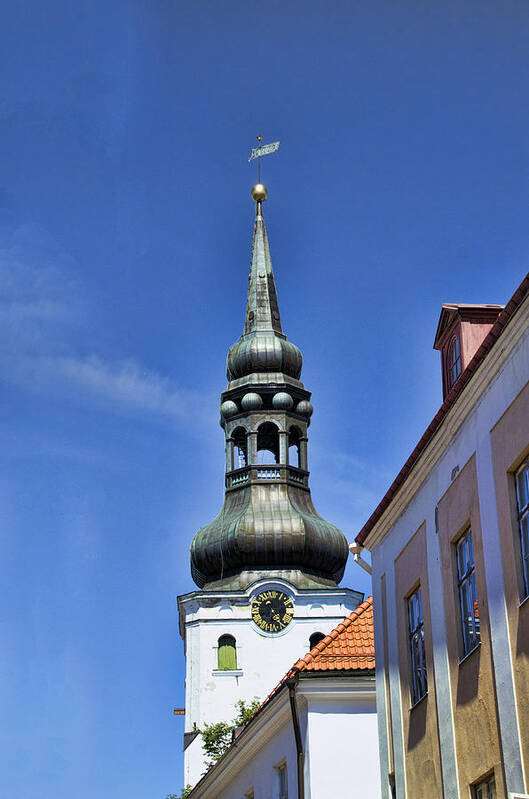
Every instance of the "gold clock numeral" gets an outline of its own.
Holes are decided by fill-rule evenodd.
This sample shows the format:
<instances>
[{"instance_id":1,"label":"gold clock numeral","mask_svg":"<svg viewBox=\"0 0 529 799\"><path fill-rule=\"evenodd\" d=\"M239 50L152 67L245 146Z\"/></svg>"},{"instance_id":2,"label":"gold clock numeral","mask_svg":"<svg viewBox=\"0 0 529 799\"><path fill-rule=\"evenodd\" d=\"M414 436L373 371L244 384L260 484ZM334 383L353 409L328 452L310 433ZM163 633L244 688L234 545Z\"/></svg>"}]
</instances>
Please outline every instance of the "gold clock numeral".
<instances>
[{"instance_id":1,"label":"gold clock numeral","mask_svg":"<svg viewBox=\"0 0 529 799\"><path fill-rule=\"evenodd\" d=\"M251 611L252 619L257 626L265 632L276 633L284 629L292 620L294 613L294 606L291 598L283 592L270 589L261 592L253 601L251 607Z\"/></svg>"}]
</instances>

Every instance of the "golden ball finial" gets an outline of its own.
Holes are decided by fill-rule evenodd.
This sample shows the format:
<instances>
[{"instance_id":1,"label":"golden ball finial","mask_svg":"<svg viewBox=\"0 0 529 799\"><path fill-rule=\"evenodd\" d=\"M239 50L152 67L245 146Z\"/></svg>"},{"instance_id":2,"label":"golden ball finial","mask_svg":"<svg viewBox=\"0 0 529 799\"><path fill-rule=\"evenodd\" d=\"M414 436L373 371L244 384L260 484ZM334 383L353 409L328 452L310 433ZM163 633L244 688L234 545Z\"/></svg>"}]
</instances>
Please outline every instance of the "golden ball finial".
<instances>
[{"instance_id":1,"label":"golden ball finial","mask_svg":"<svg viewBox=\"0 0 529 799\"><path fill-rule=\"evenodd\" d=\"M257 202L264 202L267 198L267 190L264 185L259 183L254 186L251 191L251 195L253 200Z\"/></svg>"}]
</instances>

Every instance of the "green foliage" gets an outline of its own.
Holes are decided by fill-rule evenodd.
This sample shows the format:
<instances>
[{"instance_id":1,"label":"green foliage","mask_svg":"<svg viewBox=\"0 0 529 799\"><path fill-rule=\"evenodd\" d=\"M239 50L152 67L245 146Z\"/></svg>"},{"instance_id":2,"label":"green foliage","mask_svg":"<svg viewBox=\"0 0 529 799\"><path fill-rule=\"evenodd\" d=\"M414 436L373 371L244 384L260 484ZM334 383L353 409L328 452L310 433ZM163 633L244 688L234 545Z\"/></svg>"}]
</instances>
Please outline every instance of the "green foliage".
<instances>
[{"instance_id":1,"label":"green foliage","mask_svg":"<svg viewBox=\"0 0 529 799\"><path fill-rule=\"evenodd\" d=\"M242 700L238 701L235 706L237 714L231 723L225 722L219 722L211 724L205 723L201 732L203 745L204 750L208 759L208 767L211 767L228 749L232 741L233 732L235 728L244 725L252 717L259 707L261 703L257 696L247 704Z\"/></svg>"},{"instance_id":2,"label":"green foliage","mask_svg":"<svg viewBox=\"0 0 529 799\"><path fill-rule=\"evenodd\" d=\"M232 739L232 734L234 727L226 722L219 722L211 724L205 723L201 732L203 747L209 761L209 765L217 761L228 748Z\"/></svg>"},{"instance_id":3,"label":"green foliage","mask_svg":"<svg viewBox=\"0 0 529 799\"><path fill-rule=\"evenodd\" d=\"M247 705L243 700L239 700L235 705L235 708L239 711L233 722L235 727L240 726L247 723L261 705L261 700L255 696Z\"/></svg>"},{"instance_id":4,"label":"green foliage","mask_svg":"<svg viewBox=\"0 0 529 799\"><path fill-rule=\"evenodd\" d=\"M171 794L166 796L166 799L187 799L192 790L192 786L188 784L182 790L181 794L178 797L177 794Z\"/></svg>"}]
</instances>

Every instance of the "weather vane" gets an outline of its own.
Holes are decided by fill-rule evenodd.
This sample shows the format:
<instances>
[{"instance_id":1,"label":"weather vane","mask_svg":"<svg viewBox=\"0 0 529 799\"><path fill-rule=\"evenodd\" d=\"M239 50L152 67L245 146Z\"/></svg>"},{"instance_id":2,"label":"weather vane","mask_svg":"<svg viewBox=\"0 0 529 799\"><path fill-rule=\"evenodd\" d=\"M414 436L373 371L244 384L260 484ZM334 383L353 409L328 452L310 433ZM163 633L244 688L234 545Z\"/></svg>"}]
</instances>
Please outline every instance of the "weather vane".
<instances>
[{"instance_id":1,"label":"weather vane","mask_svg":"<svg viewBox=\"0 0 529 799\"><path fill-rule=\"evenodd\" d=\"M248 162L256 158L258 159L258 184L261 184L261 157L265 155L270 154L278 150L280 143L279 141L274 142L266 145L262 145L262 136L257 136L258 147L252 149Z\"/></svg>"}]
</instances>

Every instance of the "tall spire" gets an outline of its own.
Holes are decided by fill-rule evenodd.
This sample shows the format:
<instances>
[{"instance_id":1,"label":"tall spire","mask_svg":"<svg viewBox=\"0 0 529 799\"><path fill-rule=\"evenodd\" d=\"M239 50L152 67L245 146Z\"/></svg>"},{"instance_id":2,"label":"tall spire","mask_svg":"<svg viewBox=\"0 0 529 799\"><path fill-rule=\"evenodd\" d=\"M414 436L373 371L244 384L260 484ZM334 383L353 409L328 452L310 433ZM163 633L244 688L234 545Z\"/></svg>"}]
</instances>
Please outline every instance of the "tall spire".
<instances>
[{"instance_id":1,"label":"tall spire","mask_svg":"<svg viewBox=\"0 0 529 799\"><path fill-rule=\"evenodd\" d=\"M244 330L240 339L229 351L227 361L227 374L229 382L256 373L281 373L299 380L302 364L302 356L300 350L292 343L287 340L282 330L276 288L266 230L261 204L267 199L267 190L261 183L252 188L251 194L256 204L256 212L245 324Z\"/></svg>"},{"instance_id":2,"label":"tall spire","mask_svg":"<svg viewBox=\"0 0 529 799\"><path fill-rule=\"evenodd\" d=\"M258 331L273 331L282 335L282 330L276 288L264 218L262 208L262 200L257 200L256 205L256 215L254 229L252 255L249 281L247 305L244 335Z\"/></svg>"}]
</instances>

